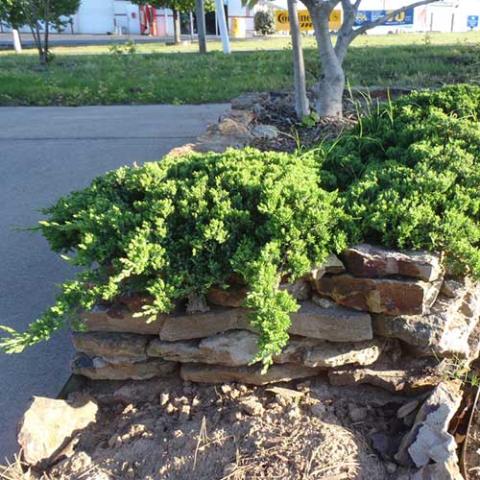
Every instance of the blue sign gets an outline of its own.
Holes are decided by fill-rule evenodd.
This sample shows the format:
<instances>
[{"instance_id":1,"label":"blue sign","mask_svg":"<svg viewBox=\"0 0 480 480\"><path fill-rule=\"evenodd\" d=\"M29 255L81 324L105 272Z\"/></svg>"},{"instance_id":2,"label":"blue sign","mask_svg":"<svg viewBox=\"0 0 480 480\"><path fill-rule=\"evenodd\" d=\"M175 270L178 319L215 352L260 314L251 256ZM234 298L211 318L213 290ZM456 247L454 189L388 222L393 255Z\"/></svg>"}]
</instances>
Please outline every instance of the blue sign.
<instances>
[{"instance_id":1,"label":"blue sign","mask_svg":"<svg viewBox=\"0 0 480 480\"><path fill-rule=\"evenodd\" d=\"M467 27L471 29L477 28L479 25L479 16L477 15L471 15L467 17Z\"/></svg>"},{"instance_id":2,"label":"blue sign","mask_svg":"<svg viewBox=\"0 0 480 480\"><path fill-rule=\"evenodd\" d=\"M373 22L389 13L387 10L364 10L362 11L358 11L355 22L354 26L361 26L366 23ZM381 25L394 26L409 25L413 25L414 21L414 9L412 8L398 14L394 17L387 20Z\"/></svg>"}]
</instances>

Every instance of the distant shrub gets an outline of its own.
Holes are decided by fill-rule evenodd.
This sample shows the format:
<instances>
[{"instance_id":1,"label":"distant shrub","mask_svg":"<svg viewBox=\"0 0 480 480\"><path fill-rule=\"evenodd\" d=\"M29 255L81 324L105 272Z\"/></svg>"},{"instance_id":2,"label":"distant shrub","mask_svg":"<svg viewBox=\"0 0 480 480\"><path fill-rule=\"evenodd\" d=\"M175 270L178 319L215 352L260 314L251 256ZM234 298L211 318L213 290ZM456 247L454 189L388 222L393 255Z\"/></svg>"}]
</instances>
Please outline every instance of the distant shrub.
<instances>
[{"instance_id":1,"label":"distant shrub","mask_svg":"<svg viewBox=\"0 0 480 480\"><path fill-rule=\"evenodd\" d=\"M268 10L266 11L259 11L255 13L254 18L254 30L262 35L272 35L275 31L275 20L272 12Z\"/></svg>"}]
</instances>

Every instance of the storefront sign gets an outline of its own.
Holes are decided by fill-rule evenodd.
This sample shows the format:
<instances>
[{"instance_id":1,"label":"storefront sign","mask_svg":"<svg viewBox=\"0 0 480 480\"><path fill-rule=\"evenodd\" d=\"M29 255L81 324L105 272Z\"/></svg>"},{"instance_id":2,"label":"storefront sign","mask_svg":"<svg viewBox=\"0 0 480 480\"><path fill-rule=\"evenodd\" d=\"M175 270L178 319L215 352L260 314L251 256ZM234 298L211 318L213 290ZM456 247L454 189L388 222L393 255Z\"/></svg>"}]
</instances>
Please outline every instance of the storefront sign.
<instances>
[{"instance_id":1,"label":"storefront sign","mask_svg":"<svg viewBox=\"0 0 480 480\"><path fill-rule=\"evenodd\" d=\"M469 15L467 18L467 27L471 29L477 28L479 25L479 16L477 15Z\"/></svg>"},{"instance_id":2,"label":"storefront sign","mask_svg":"<svg viewBox=\"0 0 480 480\"><path fill-rule=\"evenodd\" d=\"M365 23L373 22L389 13L387 10L364 10L362 11L358 11L357 16L355 22L355 26L361 26ZM392 26L413 25L414 21L414 9L409 9L405 11L398 14L392 18L383 23L383 25Z\"/></svg>"},{"instance_id":3,"label":"storefront sign","mask_svg":"<svg viewBox=\"0 0 480 480\"><path fill-rule=\"evenodd\" d=\"M275 13L276 31L283 32L289 32L290 28L288 11L282 10L276 10ZM302 31L313 31L314 29L312 21L308 10L299 10L298 14L300 29ZM340 10L333 10L329 19L329 26L330 30L338 30L341 25L342 15Z\"/></svg>"}]
</instances>

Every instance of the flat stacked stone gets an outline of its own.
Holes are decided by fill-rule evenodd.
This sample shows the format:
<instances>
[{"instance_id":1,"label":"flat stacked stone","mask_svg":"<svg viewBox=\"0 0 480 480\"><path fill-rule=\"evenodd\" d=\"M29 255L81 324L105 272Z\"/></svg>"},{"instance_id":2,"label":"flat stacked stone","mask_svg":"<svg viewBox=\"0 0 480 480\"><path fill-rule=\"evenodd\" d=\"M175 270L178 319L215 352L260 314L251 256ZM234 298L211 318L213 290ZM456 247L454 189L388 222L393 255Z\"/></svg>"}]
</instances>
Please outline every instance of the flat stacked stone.
<instances>
[{"instance_id":1,"label":"flat stacked stone","mask_svg":"<svg viewBox=\"0 0 480 480\"><path fill-rule=\"evenodd\" d=\"M170 375L178 369L178 364L161 359L148 359L144 362L130 363L111 363L100 357L90 357L81 353L76 355L72 363L72 370L74 374L82 375L93 380L146 380L157 377L165 377Z\"/></svg>"},{"instance_id":2,"label":"flat stacked stone","mask_svg":"<svg viewBox=\"0 0 480 480\"><path fill-rule=\"evenodd\" d=\"M318 368L312 368L294 364L273 365L264 373L261 366L241 367L232 367L216 365L192 364L181 364L180 373L182 380L203 383L221 383L236 382L260 386L272 383L285 382L297 379L306 378L318 375L322 369Z\"/></svg>"},{"instance_id":3,"label":"flat stacked stone","mask_svg":"<svg viewBox=\"0 0 480 480\"><path fill-rule=\"evenodd\" d=\"M341 256L348 272L357 277L375 278L379 278L391 276L400 276L422 280L428 282L432 282L439 279L443 276L443 269L438 255L428 253L421 251L402 251L393 250L367 244L360 244L347 249Z\"/></svg>"},{"instance_id":4,"label":"flat stacked stone","mask_svg":"<svg viewBox=\"0 0 480 480\"><path fill-rule=\"evenodd\" d=\"M340 305L357 310L380 314L395 315L411 315L427 313L437 297L441 286L440 280L431 283L418 280L403 280L396 279L356 277L350 274L342 274L334 276L326 275L316 282L316 287L319 294L330 298Z\"/></svg>"},{"instance_id":5,"label":"flat stacked stone","mask_svg":"<svg viewBox=\"0 0 480 480\"><path fill-rule=\"evenodd\" d=\"M84 332L80 333L74 333L72 337L73 344L76 350L90 356L99 356L111 363L137 363L147 360L147 346L152 337L138 334L99 332Z\"/></svg>"},{"instance_id":6,"label":"flat stacked stone","mask_svg":"<svg viewBox=\"0 0 480 480\"><path fill-rule=\"evenodd\" d=\"M456 357L471 359L478 357L479 339L478 328L480 313L480 285L467 281L463 283L455 282L454 288L450 287L448 296L441 293L427 315L403 315L390 317L385 315L374 315L374 330L377 335L397 338L414 347L417 355L428 355L442 357Z\"/></svg>"},{"instance_id":7,"label":"flat stacked stone","mask_svg":"<svg viewBox=\"0 0 480 480\"><path fill-rule=\"evenodd\" d=\"M167 342L157 339L150 342L147 352L149 356L162 358L183 363L197 363L214 364L233 367L250 365L258 353L258 344L259 336L249 331L236 330L198 340ZM313 368L320 367L325 369L349 364L370 365L378 359L382 351L385 341L377 339L355 343L351 342L332 342L301 337L295 337L290 341L281 354L274 357L274 363L281 364L289 363L302 365Z\"/></svg>"},{"instance_id":8,"label":"flat stacked stone","mask_svg":"<svg viewBox=\"0 0 480 480\"><path fill-rule=\"evenodd\" d=\"M290 340L283 352L273 358L274 364L263 377L260 364L251 365L257 359L259 336L249 321L249 310L244 306L249 290L240 277L231 277L226 288L212 287L205 297L199 296L187 302L189 308L158 316L154 322L148 323L138 315L148 298L135 296L123 297L113 306L101 306L81 316L87 331L74 334L73 341L78 353L73 365L74 372L97 379L145 379L171 374L180 364L182 379L203 382L238 381L257 385L311 376L327 371L331 383L338 385L369 383L391 391L431 388L441 380L445 365L441 357L456 356L473 360L478 355L480 344L480 287L467 280L443 279L444 273L439 256L421 252L403 252L362 244L346 250L339 258L333 255L303 278L290 283L283 277L280 288L289 292L299 303L299 310L291 315Z\"/></svg>"}]
</instances>

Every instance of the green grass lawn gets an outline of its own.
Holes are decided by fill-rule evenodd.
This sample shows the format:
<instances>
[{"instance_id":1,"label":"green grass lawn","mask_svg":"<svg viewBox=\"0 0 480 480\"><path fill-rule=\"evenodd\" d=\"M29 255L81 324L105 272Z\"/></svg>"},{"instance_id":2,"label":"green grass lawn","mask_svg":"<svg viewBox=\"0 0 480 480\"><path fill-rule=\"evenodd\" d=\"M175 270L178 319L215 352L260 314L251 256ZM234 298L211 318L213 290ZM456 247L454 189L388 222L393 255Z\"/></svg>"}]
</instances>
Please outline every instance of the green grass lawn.
<instances>
[{"instance_id":1,"label":"green grass lawn","mask_svg":"<svg viewBox=\"0 0 480 480\"><path fill-rule=\"evenodd\" d=\"M48 69L41 67L33 50L17 55L4 51L0 53L0 105L70 105L148 103L193 103L226 101L246 91L282 90L290 88L292 81L292 61L288 37L233 42L234 53L230 56L222 55L218 41L209 43L210 54L202 56L195 53L196 45L168 47L163 44L144 44L136 46L136 54L120 55L111 54L109 47L75 47L54 49L55 59ZM352 46L346 62L347 79L351 85L378 85L418 87L438 86L447 83L480 81L480 33L462 34L413 34L378 36L361 36ZM304 40L308 80L311 85L320 70L313 41L311 37Z\"/></svg>"}]
</instances>

